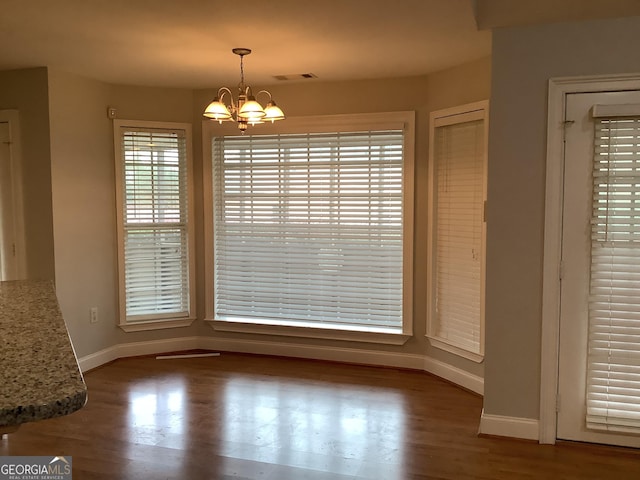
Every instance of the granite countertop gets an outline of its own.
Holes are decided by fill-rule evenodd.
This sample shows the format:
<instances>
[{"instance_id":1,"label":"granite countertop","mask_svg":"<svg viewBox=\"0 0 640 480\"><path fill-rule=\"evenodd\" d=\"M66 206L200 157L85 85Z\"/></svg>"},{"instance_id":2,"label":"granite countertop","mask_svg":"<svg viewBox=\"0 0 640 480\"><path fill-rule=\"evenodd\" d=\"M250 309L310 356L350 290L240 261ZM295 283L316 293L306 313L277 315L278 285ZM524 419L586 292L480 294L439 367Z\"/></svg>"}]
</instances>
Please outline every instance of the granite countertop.
<instances>
[{"instance_id":1,"label":"granite countertop","mask_svg":"<svg viewBox=\"0 0 640 480\"><path fill-rule=\"evenodd\" d=\"M9 430L23 423L61 416L77 411L86 404L87 390L58 303L52 281L26 281L0 281L0 430Z\"/></svg>"}]
</instances>

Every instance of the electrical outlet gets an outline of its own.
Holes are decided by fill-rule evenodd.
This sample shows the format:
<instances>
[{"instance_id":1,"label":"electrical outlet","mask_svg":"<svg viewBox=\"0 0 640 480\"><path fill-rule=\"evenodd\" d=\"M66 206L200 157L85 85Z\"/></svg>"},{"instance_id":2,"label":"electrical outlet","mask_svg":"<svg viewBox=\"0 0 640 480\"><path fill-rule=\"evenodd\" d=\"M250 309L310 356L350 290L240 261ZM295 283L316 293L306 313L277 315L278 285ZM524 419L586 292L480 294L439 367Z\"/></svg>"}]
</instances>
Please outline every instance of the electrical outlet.
<instances>
[{"instance_id":1,"label":"electrical outlet","mask_svg":"<svg viewBox=\"0 0 640 480\"><path fill-rule=\"evenodd\" d=\"M93 324L98 322L98 307L92 307L90 310L90 323L92 323Z\"/></svg>"}]
</instances>

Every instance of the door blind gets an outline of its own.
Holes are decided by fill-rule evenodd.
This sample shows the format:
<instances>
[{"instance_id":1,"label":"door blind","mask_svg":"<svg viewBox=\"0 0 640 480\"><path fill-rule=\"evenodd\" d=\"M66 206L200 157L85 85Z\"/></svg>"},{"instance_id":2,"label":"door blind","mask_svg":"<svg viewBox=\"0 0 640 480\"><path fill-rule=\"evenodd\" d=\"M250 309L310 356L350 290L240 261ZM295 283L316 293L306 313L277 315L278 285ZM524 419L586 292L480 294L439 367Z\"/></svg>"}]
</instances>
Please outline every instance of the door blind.
<instances>
[{"instance_id":1,"label":"door blind","mask_svg":"<svg viewBox=\"0 0 640 480\"><path fill-rule=\"evenodd\" d=\"M214 139L214 216L215 318L261 323L292 323L343 328L402 327L403 249L403 131L394 130L357 132L224 137Z\"/></svg>"},{"instance_id":2,"label":"door blind","mask_svg":"<svg viewBox=\"0 0 640 480\"><path fill-rule=\"evenodd\" d=\"M474 120L436 127L434 136L435 206L434 213L435 257L435 320L430 327L432 336L439 340L472 353L481 354L482 298L482 281L484 180L484 120Z\"/></svg>"},{"instance_id":3,"label":"door blind","mask_svg":"<svg viewBox=\"0 0 640 480\"><path fill-rule=\"evenodd\" d=\"M187 230L187 169L185 132L178 130L135 129L128 127L122 131L122 139L124 187L123 197L125 286L127 322L153 319L185 317L189 315L189 272Z\"/></svg>"},{"instance_id":4,"label":"door blind","mask_svg":"<svg viewBox=\"0 0 640 480\"><path fill-rule=\"evenodd\" d=\"M587 427L593 429L632 433L640 433L640 118L596 118L594 165L593 170L593 198L589 322L589 334L587 378Z\"/></svg>"}]
</instances>

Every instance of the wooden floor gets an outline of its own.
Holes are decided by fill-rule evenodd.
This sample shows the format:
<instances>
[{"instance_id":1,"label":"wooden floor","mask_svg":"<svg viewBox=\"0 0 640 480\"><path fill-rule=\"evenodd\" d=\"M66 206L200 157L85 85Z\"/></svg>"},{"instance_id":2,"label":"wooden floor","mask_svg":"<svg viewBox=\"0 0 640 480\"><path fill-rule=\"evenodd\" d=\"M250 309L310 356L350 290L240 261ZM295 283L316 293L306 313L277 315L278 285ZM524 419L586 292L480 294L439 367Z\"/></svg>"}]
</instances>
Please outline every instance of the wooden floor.
<instances>
[{"instance_id":1,"label":"wooden floor","mask_svg":"<svg viewBox=\"0 0 640 480\"><path fill-rule=\"evenodd\" d=\"M477 437L482 399L425 373L319 362L223 353L221 357L169 360L150 358L123 359L85 374L90 396L86 408L66 417L24 425L17 432L0 440L0 455L72 455L74 480L102 479L133 480L260 479L264 480L431 479L640 479L640 452L636 450L564 443L554 446L542 446L532 442Z\"/></svg>"}]
</instances>

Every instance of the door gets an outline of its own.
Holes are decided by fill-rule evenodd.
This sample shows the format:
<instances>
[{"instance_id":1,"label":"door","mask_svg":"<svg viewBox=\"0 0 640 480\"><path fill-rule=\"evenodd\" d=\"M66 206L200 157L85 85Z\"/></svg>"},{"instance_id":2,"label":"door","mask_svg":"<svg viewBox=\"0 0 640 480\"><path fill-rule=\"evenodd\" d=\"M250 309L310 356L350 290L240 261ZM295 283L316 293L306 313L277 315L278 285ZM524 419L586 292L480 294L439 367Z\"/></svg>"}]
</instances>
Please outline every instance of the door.
<instances>
[{"instance_id":1,"label":"door","mask_svg":"<svg viewBox=\"0 0 640 480\"><path fill-rule=\"evenodd\" d=\"M9 123L0 121L0 280L11 280L16 278L17 274L15 252L15 235L13 195L13 180L14 176L12 170L10 127Z\"/></svg>"},{"instance_id":2,"label":"door","mask_svg":"<svg viewBox=\"0 0 640 480\"><path fill-rule=\"evenodd\" d=\"M635 407L627 405L621 408L615 395L621 390L620 382L640 382L640 321L631 318L640 316L631 311L627 325L631 330L623 332L623 340L627 342L635 337L627 333L637 327L637 343L632 342L622 348L629 363L620 374L613 372L620 363L616 356L615 333L608 332L609 359L604 361L599 357L601 338L598 310L607 311L615 330L615 316L627 317L627 313L619 313L617 297L613 294L602 294L603 288L599 281L603 258L615 258L616 269L638 270L637 281L625 274L627 291L640 298L640 265L624 254L611 254L614 243L606 231L600 239L600 216L607 198L625 202L637 193L627 191L640 188L640 160L637 182L626 180L614 186L616 174L605 159L616 157L603 149L603 143L611 134L603 134L603 120L594 119L594 105L616 105L609 114L619 117L621 111L628 115L634 107L640 123L640 92L579 93L567 95L566 112L565 160L562 245L559 364L557 438L578 441L640 447L640 422L636 434L631 419L627 427L606 423L616 415L614 411ZM640 158L640 137L631 135L623 155ZM619 228L627 229L628 220L611 221L606 228L614 231ZM630 391L631 404L636 403L640 420L640 398ZM640 254L640 242L625 241L625 249L636 248ZM638 213L629 213L625 203L626 215L640 217L640 190L638 190ZM600 383L599 372L609 376L606 385ZM602 409L601 395L610 399ZM618 280L606 279L612 286ZM635 416L636 412L629 412L630 418ZM596 112L608 109L597 107Z\"/></svg>"}]
</instances>

